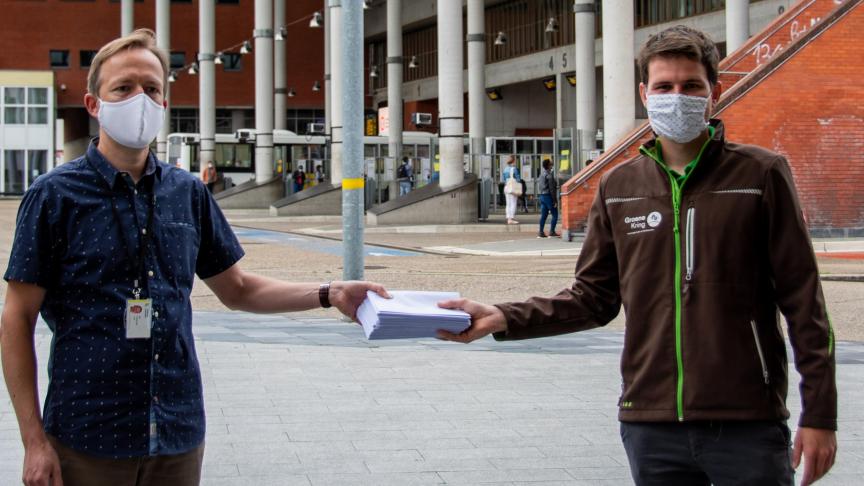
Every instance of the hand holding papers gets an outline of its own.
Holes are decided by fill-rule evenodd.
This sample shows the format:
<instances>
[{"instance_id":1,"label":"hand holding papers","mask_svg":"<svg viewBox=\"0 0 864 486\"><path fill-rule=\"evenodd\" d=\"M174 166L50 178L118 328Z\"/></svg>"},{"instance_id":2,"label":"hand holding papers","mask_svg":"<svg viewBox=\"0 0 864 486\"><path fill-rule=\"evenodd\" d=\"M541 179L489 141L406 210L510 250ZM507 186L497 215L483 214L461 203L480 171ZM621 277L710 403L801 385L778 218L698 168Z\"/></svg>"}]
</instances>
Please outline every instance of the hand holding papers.
<instances>
[{"instance_id":1,"label":"hand holding papers","mask_svg":"<svg viewBox=\"0 0 864 486\"><path fill-rule=\"evenodd\" d=\"M387 339L437 337L437 330L445 330L452 333L459 334L471 325L470 315L460 310L445 309L438 307L437 303L446 300L458 299L460 294L453 292L391 291L392 299L386 299L370 291L356 313L368 339Z\"/></svg>"}]
</instances>

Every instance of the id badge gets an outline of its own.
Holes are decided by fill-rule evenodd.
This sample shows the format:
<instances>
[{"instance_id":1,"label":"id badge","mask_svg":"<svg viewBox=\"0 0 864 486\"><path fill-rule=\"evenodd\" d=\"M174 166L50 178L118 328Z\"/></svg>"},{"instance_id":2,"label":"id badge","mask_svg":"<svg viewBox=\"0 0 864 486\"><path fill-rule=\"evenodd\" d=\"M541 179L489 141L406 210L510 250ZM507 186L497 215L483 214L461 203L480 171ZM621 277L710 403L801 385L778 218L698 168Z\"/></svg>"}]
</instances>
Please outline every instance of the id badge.
<instances>
[{"instance_id":1,"label":"id badge","mask_svg":"<svg viewBox=\"0 0 864 486\"><path fill-rule=\"evenodd\" d=\"M152 311L152 299L127 299L125 314L126 339L149 339L151 335Z\"/></svg>"}]
</instances>

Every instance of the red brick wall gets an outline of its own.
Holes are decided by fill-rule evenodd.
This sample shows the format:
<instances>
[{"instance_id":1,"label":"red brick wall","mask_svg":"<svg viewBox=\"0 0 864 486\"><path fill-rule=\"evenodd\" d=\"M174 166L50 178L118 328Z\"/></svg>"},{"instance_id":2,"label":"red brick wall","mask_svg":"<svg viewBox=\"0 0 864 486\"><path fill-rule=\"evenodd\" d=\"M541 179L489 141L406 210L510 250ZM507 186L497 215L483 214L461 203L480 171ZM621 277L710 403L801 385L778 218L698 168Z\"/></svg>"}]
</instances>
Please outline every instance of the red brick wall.
<instances>
[{"instance_id":1,"label":"red brick wall","mask_svg":"<svg viewBox=\"0 0 864 486\"><path fill-rule=\"evenodd\" d=\"M812 229L864 228L864 101L864 85L860 72L864 55L864 4L860 4L829 28L823 32L740 98L718 115L725 123L728 140L759 145L781 153L789 160L808 223ZM600 175L635 153L639 144L634 144L627 151L627 155L618 157L562 200L565 228L576 230L584 226ZM564 193L574 185L569 183L564 188Z\"/></svg>"},{"instance_id":2,"label":"red brick wall","mask_svg":"<svg viewBox=\"0 0 864 486\"><path fill-rule=\"evenodd\" d=\"M50 70L49 49L66 49L70 50L70 68L55 69L57 87L65 83L66 91L58 90L58 106L83 106L83 96L86 90L87 69L80 68L79 50L96 50L120 34L120 3L103 0L75 2L64 0L0 1L0 47L0 69ZM312 85L316 79L324 86L324 55L323 28L310 29L306 20L288 27L287 56L287 86L295 88L297 96L286 100L289 108L324 108L324 91L312 92ZM216 4L216 50L223 49L247 39L251 41L254 27L254 0L240 0L239 4ZM254 107L254 53L243 57L241 72L224 72L221 66L216 67L217 107ZM171 3L171 42L173 51L185 51L187 63L194 61L198 48L198 1L190 3ZM196 107L198 102L198 77L183 72L172 86L172 105L179 107ZM322 10L324 4L319 0L286 0L286 23ZM134 3L134 26L155 29L155 0Z\"/></svg>"}]
</instances>

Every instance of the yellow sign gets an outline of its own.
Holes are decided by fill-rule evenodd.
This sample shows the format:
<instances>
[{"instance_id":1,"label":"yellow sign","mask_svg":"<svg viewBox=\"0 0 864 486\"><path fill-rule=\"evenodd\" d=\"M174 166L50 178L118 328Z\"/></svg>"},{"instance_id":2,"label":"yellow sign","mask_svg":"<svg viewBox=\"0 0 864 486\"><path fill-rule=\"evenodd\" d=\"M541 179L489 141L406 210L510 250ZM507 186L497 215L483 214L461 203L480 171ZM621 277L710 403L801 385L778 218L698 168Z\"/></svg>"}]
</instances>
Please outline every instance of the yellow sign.
<instances>
[{"instance_id":1,"label":"yellow sign","mask_svg":"<svg viewBox=\"0 0 864 486\"><path fill-rule=\"evenodd\" d=\"M363 189L365 185L365 178L353 178L347 179L348 178L342 180L342 190L350 190Z\"/></svg>"},{"instance_id":2,"label":"yellow sign","mask_svg":"<svg viewBox=\"0 0 864 486\"><path fill-rule=\"evenodd\" d=\"M561 154L559 171L570 171L570 159L569 161L570 149L563 149L559 152Z\"/></svg>"}]
</instances>

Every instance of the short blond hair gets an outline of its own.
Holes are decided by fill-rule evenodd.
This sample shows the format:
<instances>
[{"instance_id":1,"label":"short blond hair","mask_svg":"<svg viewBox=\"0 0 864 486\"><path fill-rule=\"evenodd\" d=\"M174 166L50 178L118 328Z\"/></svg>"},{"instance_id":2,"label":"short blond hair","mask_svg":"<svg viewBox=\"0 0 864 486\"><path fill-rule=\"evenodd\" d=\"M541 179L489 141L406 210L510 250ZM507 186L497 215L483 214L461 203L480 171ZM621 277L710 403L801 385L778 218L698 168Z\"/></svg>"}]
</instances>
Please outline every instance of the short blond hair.
<instances>
[{"instance_id":1,"label":"short blond hair","mask_svg":"<svg viewBox=\"0 0 864 486\"><path fill-rule=\"evenodd\" d=\"M137 29L129 35L116 39L103 46L94 57L91 63L87 79L87 87L90 94L98 97L99 90L101 83L100 74L102 65L106 60L120 52L133 49L147 49L157 57L163 69L163 90L168 82L169 69L168 56L165 51L157 47L155 33L149 29Z\"/></svg>"}]
</instances>

